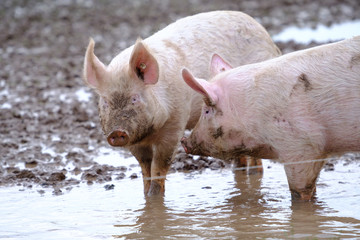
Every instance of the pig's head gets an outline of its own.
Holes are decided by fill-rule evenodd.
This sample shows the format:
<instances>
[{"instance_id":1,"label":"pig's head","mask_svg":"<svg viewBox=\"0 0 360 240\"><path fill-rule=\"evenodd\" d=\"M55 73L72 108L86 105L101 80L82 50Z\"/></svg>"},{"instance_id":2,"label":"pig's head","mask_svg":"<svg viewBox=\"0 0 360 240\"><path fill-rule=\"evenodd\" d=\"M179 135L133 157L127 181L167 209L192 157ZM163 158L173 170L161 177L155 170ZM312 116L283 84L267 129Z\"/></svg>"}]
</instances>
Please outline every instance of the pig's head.
<instances>
[{"instance_id":1,"label":"pig's head","mask_svg":"<svg viewBox=\"0 0 360 240\"><path fill-rule=\"evenodd\" d=\"M113 146L117 146L126 147L140 142L149 136L152 135L159 125L163 124L160 119L166 119L166 109L163 109L159 103L153 88L157 84L159 77L159 67L155 58L140 39L138 40L132 49L130 48L126 50L113 59L109 66L105 66L94 54L94 42L91 38L86 52L84 66L84 81L99 94L99 112L102 128L109 144ZM155 114L158 120L153 119Z\"/></svg>"},{"instance_id":2,"label":"pig's head","mask_svg":"<svg viewBox=\"0 0 360 240\"><path fill-rule=\"evenodd\" d=\"M186 152L195 155L211 156L223 159L233 159L242 155L256 155L263 146L258 146L251 135L246 123L246 119L242 119L242 114L237 112L239 109L234 110L235 108L233 104L238 104L234 99L234 103L229 95L232 95L227 90L227 83L221 81L226 75L225 71L231 69L231 66L215 54L212 59L211 68L212 75L216 75L211 82L196 78L186 69L182 69L182 76L187 85L197 92L203 95L204 103L200 119L191 134L189 138L182 138L182 144Z\"/></svg>"}]
</instances>

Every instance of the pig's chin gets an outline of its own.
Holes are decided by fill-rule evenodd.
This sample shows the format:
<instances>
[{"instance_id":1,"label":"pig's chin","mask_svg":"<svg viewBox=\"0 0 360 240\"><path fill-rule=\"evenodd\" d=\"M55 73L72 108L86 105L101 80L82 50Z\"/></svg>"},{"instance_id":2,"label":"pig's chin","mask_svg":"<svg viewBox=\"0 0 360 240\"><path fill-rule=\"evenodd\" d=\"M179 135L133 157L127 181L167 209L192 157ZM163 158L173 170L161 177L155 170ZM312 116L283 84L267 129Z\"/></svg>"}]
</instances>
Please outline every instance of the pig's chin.
<instances>
[{"instance_id":1,"label":"pig's chin","mask_svg":"<svg viewBox=\"0 0 360 240\"><path fill-rule=\"evenodd\" d=\"M255 157L262 158L272 159L277 158L277 154L273 151L271 147L264 145L260 145L250 149L245 146L246 145L235 146L228 149L217 146L204 142L197 143L192 138L189 145L184 142L183 146L187 154L198 155L204 156L213 157L225 160L230 160L238 158L240 156L246 155Z\"/></svg>"},{"instance_id":2,"label":"pig's chin","mask_svg":"<svg viewBox=\"0 0 360 240\"><path fill-rule=\"evenodd\" d=\"M199 143L192 141L192 139L188 139L191 141L186 141L188 140L184 138L182 141L182 145L184 149L187 154L197 155L206 156L211 156L209 152L208 153L207 148L206 145L205 147L203 142Z\"/></svg>"},{"instance_id":3,"label":"pig's chin","mask_svg":"<svg viewBox=\"0 0 360 240\"><path fill-rule=\"evenodd\" d=\"M131 137L130 141L130 145L134 145L142 142L145 141L155 133L155 130L153 125L150 125L152 126L145 128L147 127L139 128L137 132L134 133Z\"/></svg>"},{"instance_id":4,"label":"pig's chin","mask_svg":"<svg viewBox=\"0 0 360 240\"><path fill-rule=\"evenodd\" d=\"M247 148L242 145L243 146L236 147L229 149L218 148L214 146L208 146L204 144L198 144L191 148L190 148L188 153L195 155L207 156L212 157L218 158L224 160L232 160L237 158L240 156L246 155L261 158L266 158L271 159L276 158L276 154L270 150L265 146L260 146L256 148L252 149Z\"/></svg>"},{"instance_id":5,"label":"pig's chin","mask_svg":"<svg viewBox=\"0 0 360 240\"><path fill-rule=\"evenodd\" d=\"M242 145L243 146L237 147L235 147L231 149L225 150L216 150L211 153L211 156L225 160L230 160L238 158L240 156L246 155L258 158L273 159L277 158L278 157L276 153L269 147L265 145L261 145L251 149L247 148Z\"/></svg>"}]
</instances>

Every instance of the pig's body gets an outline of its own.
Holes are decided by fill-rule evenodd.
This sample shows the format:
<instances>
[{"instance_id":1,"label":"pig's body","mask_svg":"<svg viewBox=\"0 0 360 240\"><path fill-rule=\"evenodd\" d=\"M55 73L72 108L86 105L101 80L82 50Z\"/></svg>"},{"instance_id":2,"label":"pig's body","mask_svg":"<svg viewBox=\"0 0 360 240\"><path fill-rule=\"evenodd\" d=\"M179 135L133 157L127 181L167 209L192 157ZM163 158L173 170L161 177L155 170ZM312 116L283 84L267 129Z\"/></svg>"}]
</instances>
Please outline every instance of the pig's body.
<instances>
[{"instance_id":1,"label":"pig's body","mask_svg":"<svg viewBox=\"0 0 360 240\"><path fill-rule=\"evenodd\" d=\"M221 54L232 64L236 66L260 61L278 56L280 52L262 26L249 16L240 12L224 11L219 11L200 14L182 19L172 24L144 40L138 40L135 45L125 50L115 57L107 67L100 62L93 53L94 43L90 42L85 58L84 74L86 83L95 89L100 96L99 107L102 127L110 145L128 148L138 160L142 169L144 180L144 192L150 195L164 192L164 181L178 143L186 127L191 128L195 125L200 114L201 104L201 97L186 86L181 77L181 68L186 66L199 76L205 78L209 77L209 64L212 54L216 52Z\"/></svg>"},{"instance_id":2,"label":"pig's body","mask_svg":"<svg viewBox=\"0 0 360 240\"><path fill-rule=\"evenodd\" d=\"M281 57L260 63L239 67L218 75L213 79L211 84L207 84L200 80L195 80L184 70L184 78L196 90L197 83L203 86L204 92L207 98L213 99L213 106L206 106L212 115L202 116L189 139L182 140L188 151L196 154L209 155L225 158L230 158L235 154L244 153L257 157L277 159L286 164L285 168L292 196L306 200L311 198L315 190L315 183L323 164L321 161L297 164L289 164L301 161L320 159L330 153L338 153L360 150L360 36L351 39L285 55ZM216 130L222 134L216 140L211 133Z\"/></svg>"}]
</instances>

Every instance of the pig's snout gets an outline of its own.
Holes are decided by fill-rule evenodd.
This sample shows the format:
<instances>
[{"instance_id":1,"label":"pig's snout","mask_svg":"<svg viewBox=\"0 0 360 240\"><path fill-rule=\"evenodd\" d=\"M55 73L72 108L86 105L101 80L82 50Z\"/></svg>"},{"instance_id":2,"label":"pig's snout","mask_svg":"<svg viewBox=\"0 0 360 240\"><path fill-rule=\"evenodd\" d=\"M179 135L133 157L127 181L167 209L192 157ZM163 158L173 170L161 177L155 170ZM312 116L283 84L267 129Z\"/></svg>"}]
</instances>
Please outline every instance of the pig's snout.
<instances>
[{"instance_id":1,"label":"pig's snout","mask_svg":"<svg viewBox=\"0 0 360 240\"><path fill-rule=\"evenodd\" d=\"M128 135L125 132L121 131L113 131L107 138L108 143L112 146L117 147L125 146L128 143L129 139Z\"/></svg>"},{"instance_id":2,"label":"pig's snout","mask_svg":"<svg viewBox=\"0 0 360 240\"><path fill-rule=\"evenodd\" d=\"M181 142L182 146L187 154L190 154L191 149L188 145L187 142L187 138L183 137L182 136Z\"/></svg>"}]
</instances>

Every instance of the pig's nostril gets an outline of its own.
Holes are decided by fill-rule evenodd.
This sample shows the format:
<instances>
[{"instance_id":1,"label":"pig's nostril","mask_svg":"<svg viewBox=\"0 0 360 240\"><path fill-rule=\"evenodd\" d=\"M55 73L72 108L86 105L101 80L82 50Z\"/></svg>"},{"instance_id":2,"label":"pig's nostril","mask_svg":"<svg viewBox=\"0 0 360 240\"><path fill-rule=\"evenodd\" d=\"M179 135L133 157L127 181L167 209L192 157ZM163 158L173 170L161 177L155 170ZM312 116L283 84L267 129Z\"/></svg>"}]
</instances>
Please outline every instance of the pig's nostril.
<instances>
[{"instance_id":1,"label":"pig's nostril","mask_svg":"<svg viewBox=\"0 0 360 240\"><path fill-rule=\"evenodd\" d=\"M108 137L107 139L109 144L112 146L117 146L119 147L124 146L128 143L129 139L127 134L125 132L119 131L113 131Z\"/></svg>"}]
</instances>

